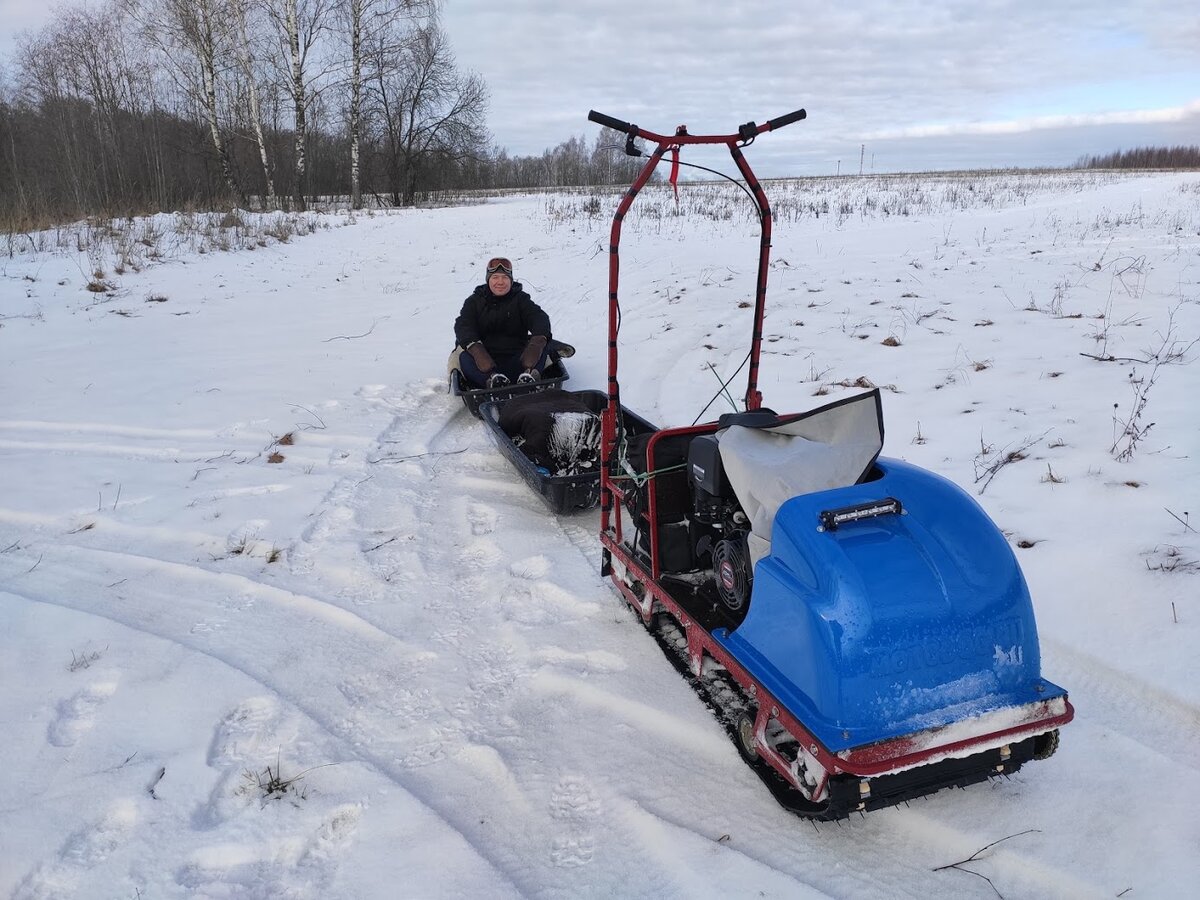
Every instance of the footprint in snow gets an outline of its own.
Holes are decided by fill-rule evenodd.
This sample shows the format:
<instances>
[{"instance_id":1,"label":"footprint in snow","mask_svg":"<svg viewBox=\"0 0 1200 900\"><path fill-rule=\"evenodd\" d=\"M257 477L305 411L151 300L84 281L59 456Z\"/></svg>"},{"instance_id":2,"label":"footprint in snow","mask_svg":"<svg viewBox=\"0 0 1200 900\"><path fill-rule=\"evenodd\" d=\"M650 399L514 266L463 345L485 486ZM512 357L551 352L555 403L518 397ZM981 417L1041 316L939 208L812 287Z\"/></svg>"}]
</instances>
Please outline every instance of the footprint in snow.
<instances>
[{"instance_id":1,"label":"footprint in snow","mask_svg":"<svg viewBox=\"0 0 1200 900\"><path fill-rule=\"evenodd\" d=\"M138 821L137 808L133 800L123 799L113 804L99 820L88 822L69 835L54 860L41 864L21 882L11 896L13 900L43 900L50 898L84 896L81 881L89 870L104 863L126 842Z\"/></svg>"},{"instance_id":2,"label":"footprint in snow","mask_svg":"<svg viewBox=\"0 0 1200 900\"><path fill-rule=\"evenodd\" d=\"M315 868L331 871L340 863L342 856L356 833L362 813L362 807L356 804L344 804L327 815L310 839L298 862L299 868L311 870Z\"/></svg>"},{"instance_id":3,"label":"footprint in snow","mask_svg":"<svg viewBox=\"0 0 1200 900\"><path fill-rule=\"evenodd\" d=\"M502 559L502 553L495 543L488 540L478 540L463 549L461 555L461 561L468 566L476 568L489 568L497 564Z\"/></svg>"},{"instance_id":4,"label":"footprint in snow","mask_svg":"<svg viewBox=\"0 0 1200 900\"><path fill-rule=\"evenodd\" d=\"M498 515L495 509L485 504L474 503L469 507L467 517L473 535L478 536L493 533L496 527Z\"/></svg>"},{"instance_id":5,"label":"footprint in snow","mask_svg":"<svg viewBox=\"0 0 1200 900\"><path fill-rule=\"evenodd\" d=\"M557 835L552 844L550 858L553 865L560 868L570 868L584 866L591 862L594 855L594 838L590 835Z\"/></svg>"},{"instance_id":6,"label":"footprint in snow","mask_svg":"<svg viewBox=\"0 0 1200 900\"><path fill-rule=\"evenodd\" d=\"M502 591L499 598L499 605L507 619L525 626L540 626L554 623L563 624L576 621L596 615L601 608L598 604L580 600L574 595L548 581L534 580L522 580L509 583Z\"/></svg>"},{"instance_id":7,"label":"footprint in snow","mask_svg":"<svg viewBox=\"0 0 1200 900\"><path fill-rule=\"evenodd\" d=\"M574 775L563 775L551 793L550 815L560 823L560 830L551 847L551 861L554 866L565 868L587 865L592 859L595 851L594 826L602 811L602 804L592 784L585 777Z\"/></svg>"},{"instance_id":8,"label":"footprint in snow","mask_svg":"<svg viewBox=\"0 0 1200 900\"><path fill-rule=\"evenodd\" d=\"M510 573L515 577L534 580L546 577L550 570L550 561L544 556L538 555L513 562L509 568Z\"/></svg>"},{"instance_id":9,"label":"footprint in snow","mask_svg":"<svg viewBox=\"0 0 1200 900\"><path fill-rule=\"evenodd\" d=\"M552 792L551 799L551 815L556 819L581 823L586 823L598 817L602 811L601 803L592 784L585 777L576 775L564 775L559 780Z\"/></svg>"},{"instance_id":10,"label":"footprint in snow","mask_svg":"<svg viewBox=\"0 0 1200 900\"><path fill-rule=\"evenodd\" d=\"M96 713L106 700L116 692L117 682L96 682L84 688L68 699L61 701L57 706L55 716L47 730L47 739L53 746L64 747L74 746L80 738L94 727Z\"/></svg>"},{"instance_id":11,"label":"footprint in snow","mask_svg":"<svg viewBox=\"0 0 1200 900\"><path fill-rule=\"evenodd\" d=\"M278 703L275 698L269 696L250 697L227 714L216 727L207 757L208 765L219 768L235 765L256 764L279 745L278 732L281 717Z\"/></svg>"},{"instance_id":12,"label":"footprint in snow","mask_svg":"<svg viewBox=\"0 0 1200 900\"><path fill-rule=\"evenodd\" d=\"M327 813L315 829L282 834L257 842L228 842L196 848L175 875L175 881L191 897L233 897L284 896L298 900L329 897L338 869L357 831L362 809L358 804L344 804Z\"/></svg>"},{"instance_id":13,"label":"footprint in snow","mask_svg":"<svg viewBox=\"0 0 1200 900\"><path fill-rule=\"evenodd\" d=\"M63 861L82 868L90 868L107 860L115 850L125 842L138 821L137 808L133 801L127 799L116 802L98 821L88 823L70 836L65 843L59 856Z\"/></svg>"}]
</instances>

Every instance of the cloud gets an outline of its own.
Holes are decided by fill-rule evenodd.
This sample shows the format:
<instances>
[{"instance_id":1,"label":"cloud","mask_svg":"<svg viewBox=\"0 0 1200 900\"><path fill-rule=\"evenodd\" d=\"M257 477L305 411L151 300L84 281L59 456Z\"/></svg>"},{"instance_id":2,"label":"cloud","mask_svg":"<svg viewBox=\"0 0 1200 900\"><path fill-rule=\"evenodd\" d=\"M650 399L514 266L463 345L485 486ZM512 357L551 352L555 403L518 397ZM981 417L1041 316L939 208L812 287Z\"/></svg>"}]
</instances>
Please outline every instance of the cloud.
<instances>
[{"instance_id":1,"label":"cloud","mask_svg":"<svg viewBox=\"0 0 1200 900\"><path fill-rule=\"evenodd\" d=\"M1012 135L1050 129L1075 128L1116 125L1172 124L1200 116L1200 99L1184 105L1160 109L1122 111L1065 115L1041 116L1002 121L923 125L868 133L863 136L865 140L890 140L941 137L959 135Z\"/></svg>"},{"instance_id":2,"label":"cloud","mask_svg":"<svg viewBox=\"0 0 1200 900\"><path fill-rule=\"evenodd\" d=\"M1012 153L1010 165L1063 164L1093 150L1097 138L1112 139L1113 129L1168 126L1173 115L1191 118L1200 92L1200 41L1186 40L1200 29L1192 5L1171 0L1054 0L943 0L861 0L836 6L813 0L577 0L500 6L481 0L449 0L445 21L461 65L479 71L491 88L491 126L497 142L517 154L537 154L572 135L596 133L584 118L592 108L664 133L685 122L693 132L727 133L749 119L763 120L803 106L810 120L755 146L758 154L803 175L802 166L830 171L852 154L856 168L862 141L891 142L906 155L892 164L922 168L951 156L955 165L1005 165L995 152ZM1073 148L1065 131L1078 135Z\"/></svg>"}]
</instances>

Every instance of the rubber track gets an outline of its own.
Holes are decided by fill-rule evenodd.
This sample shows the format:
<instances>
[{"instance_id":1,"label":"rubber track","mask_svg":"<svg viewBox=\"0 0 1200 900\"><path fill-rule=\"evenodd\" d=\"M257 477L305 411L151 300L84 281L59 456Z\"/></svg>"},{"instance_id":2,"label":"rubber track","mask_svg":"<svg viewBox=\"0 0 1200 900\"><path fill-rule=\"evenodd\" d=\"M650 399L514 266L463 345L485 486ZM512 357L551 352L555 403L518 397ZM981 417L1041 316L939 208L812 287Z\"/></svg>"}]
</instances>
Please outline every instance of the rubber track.
<instances>
[{"instance_id":1,"label":"rubber track","mask_svg":"<svg viewBox=\"0 0 1200 900\"><path fill-rule=\"evenodd\" d=\"M964 787L1014 773L1029 759L1040 758L1037 738L1030 738L1011 745L1012 757L1002 761L998 749L963 758L945 760L895 774L871 779L871 796L864 805L858 789L859 779L852 775L830 778L828 800L814 804L763 761L751 762L743 758L782 807L803 818L815 821L833 821L846 818L854 812L884 808L929 795L945 788ZM658 612L647 628L674 667L687 681L738 748L737 722L740 714L749 712L755 707L732 678L717 674L701 677L693 676L687 651L686 636L671 616ZM1048 745L1039 749L1047 755L1053 751ZM1003 772L997 769L1003 761Z\"/></svg>"}]
</instances>

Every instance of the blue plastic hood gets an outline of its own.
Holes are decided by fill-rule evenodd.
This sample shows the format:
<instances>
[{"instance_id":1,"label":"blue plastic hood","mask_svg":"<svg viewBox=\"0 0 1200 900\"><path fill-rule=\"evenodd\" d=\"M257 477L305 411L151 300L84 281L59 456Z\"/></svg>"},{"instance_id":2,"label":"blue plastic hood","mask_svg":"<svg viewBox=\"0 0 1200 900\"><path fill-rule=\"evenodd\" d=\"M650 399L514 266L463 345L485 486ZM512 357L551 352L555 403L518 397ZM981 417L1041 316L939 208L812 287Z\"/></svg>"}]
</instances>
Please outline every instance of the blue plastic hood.
<instances>
[{"instance_id":1,"label":"blue plastic hood","mask_svg":"<svg viewBox=\"0 0 1200 900\"><path fill-rule=\"evenodd\" d=\"M1029 592L1013 553L1003 535L973 499L945 478L896 460L879 459L883 477L868 483L795 497L781 505L773 523L770 554L757 563L747 618L733 633L718 632L715 637L829 749L835 752L967 719L986 712L1061 695L1065 692L1041 679L1039 646ZM821 528L821 512L896 497L905 511L847 522L832 529Z\"/></svg>"}]
</instances>

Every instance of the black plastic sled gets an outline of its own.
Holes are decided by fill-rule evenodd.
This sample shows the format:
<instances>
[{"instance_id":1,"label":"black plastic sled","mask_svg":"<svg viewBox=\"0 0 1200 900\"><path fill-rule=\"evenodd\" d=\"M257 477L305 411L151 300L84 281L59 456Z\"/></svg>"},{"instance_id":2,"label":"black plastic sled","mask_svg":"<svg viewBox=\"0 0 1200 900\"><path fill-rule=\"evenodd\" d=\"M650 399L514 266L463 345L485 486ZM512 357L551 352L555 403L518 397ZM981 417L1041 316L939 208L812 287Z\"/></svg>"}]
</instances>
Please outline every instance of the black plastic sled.
<instances>
[{"instance_id":1,"label":"black plastic sled","mask_svg":"<svg viewBox=\"0 0 1200 900\"><path fill-rule=\"evenodd\" d=\"M502 403L514 397L546 390L559 389L569 378L569 374L562 360L574 355L575 349L572 345L553 339L550 343L550 358L540 380L528 384L511 383L495 389L476 388L468 383L459 369L451 368L449 375L449 389L451 394L461 397L468 410L477 418L481 417L480 407L487 402Z\"/></svg>"},{"instance_id":2,"label":"black plastic sled","mask_svg":"<svg viewBox=\"0 0 1200 900\"><path fill-rule=\"evenodd\" d=\"M599 456L598 445L589 465L570 467L569 472L564 474L561 466L552 471L553 461L544 466L531 457L521 445L522 435L510 424L501 420L507 402L515 398L508 397L501 400L486 400L479 404L479 414L501 453L511 462L523 479L542 499L555 514L567 514L593 508L598 504L600 496ZM585 408L597 417L596 425L607 404L607 393L597 390L572 392L556 390L541 396L552 410L556 399L562 399L561 408ZM624 410L624 428L629 435L650 434L658 429L637 414ZM511 434L504 429L506 424L517 433Z\"/></svg>"}]
</instances>

